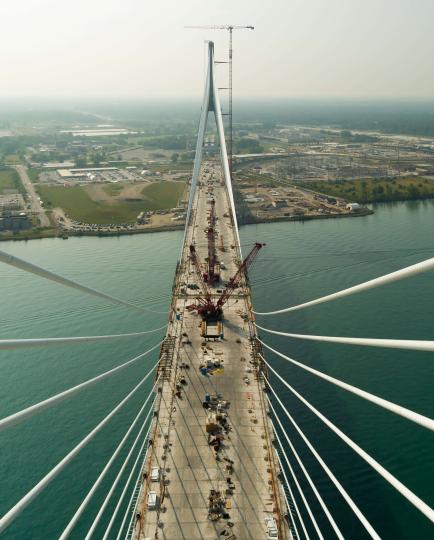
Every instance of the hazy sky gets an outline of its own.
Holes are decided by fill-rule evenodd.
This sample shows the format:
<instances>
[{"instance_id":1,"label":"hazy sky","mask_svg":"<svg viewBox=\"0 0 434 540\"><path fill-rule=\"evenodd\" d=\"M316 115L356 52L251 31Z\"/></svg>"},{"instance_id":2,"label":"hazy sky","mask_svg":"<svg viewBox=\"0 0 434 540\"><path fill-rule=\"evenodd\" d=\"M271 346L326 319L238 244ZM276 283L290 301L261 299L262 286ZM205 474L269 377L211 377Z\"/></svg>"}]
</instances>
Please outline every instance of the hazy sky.
<instances>
[{"instance_id":1,"label":"hazy sky","mask_svg":"<svg viewBox=\"0 0 434 540\"><path fill-rule=\"evenodd\" d=\"M0 96L156 97L199 96L202 91L204 63L204 39L213 39L216 44L216 57L224 60L227 53L227 33L222 31L186 30L183 25L212 24L252 24L256 30L234 32L235 92L237 96L328 97L371 98L382 97L434 99L434 0L67 0L0 0ZM220 84L225 87L225 66L219 66Z\"/></svg>"}]
</instances>

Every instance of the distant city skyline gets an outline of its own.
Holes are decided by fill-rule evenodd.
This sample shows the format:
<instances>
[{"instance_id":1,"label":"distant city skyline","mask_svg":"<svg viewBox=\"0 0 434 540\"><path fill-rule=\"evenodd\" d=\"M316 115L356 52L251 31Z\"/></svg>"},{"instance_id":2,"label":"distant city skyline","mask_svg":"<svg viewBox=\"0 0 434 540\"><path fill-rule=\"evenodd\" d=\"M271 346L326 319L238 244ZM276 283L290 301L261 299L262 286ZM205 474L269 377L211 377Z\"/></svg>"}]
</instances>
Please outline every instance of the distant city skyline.
<instances>
[{"instance_id":1,"label":"distant city skyline","mask_svg":"<svg viewBox=\"0 0 434 540\"><path fill-rule=\"evenodd\" d=\"M260 0L197 0L146 2L138 0L99 0L67 2L63 0L4 0L0 5L1 34L0 71L2 75L0 97L60 97L156 99L197 98L202 93L204 68L204 41L209 38L216 43L216 59L226 60L228 32L185 29L184 25L250 24L256 27L254 31L242 30L234 32L234 87L237 98L291 98L324 99L328 98L429 100L434 98L434 35L431 28L434 17L434 2L430 0L380 0L274 0L268 4ZM226 86L226 64L216 67L221 86Z\"/></svg>"}]
</instances>

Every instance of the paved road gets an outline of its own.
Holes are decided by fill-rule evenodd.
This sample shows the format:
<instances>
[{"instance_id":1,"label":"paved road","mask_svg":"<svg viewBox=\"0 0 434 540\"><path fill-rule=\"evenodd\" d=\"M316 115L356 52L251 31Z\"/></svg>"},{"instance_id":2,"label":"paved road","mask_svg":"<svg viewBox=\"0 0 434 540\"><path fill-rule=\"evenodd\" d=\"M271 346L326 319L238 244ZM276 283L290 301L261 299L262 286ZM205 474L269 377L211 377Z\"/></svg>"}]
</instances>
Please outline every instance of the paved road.
<instances>
[{"instance_id":1,"label":"paved road","mask_svg":"<svg viewBox=\"0 0 434 540\"><path fill-rule=\"evenodd\" d=\"M20 177L22 183L27 193L28 198L31 205L31 209L34 213L38 215L41 227L48 227L51 225L49 219L39 201L39 199L34 187L27 173L27 169L22 165L18 165L15 167Z\"/></svg>"}]
</instances>

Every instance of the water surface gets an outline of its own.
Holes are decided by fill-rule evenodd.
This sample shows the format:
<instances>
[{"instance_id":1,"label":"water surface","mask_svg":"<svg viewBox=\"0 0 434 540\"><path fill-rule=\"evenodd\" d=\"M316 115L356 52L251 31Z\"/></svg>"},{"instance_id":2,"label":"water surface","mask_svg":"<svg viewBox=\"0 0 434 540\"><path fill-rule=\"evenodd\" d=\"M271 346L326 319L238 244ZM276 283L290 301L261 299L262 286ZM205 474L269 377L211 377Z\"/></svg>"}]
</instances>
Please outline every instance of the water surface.
<instances>
[{"instance_id":1,"label":"water surface","mask_svg":"<svg viewBox=\"0 0 434 540\"><path fill-rule=\"evenodd\" d=\"M115 238L72 238L67 241L51 239L1 244L4 250L86 284L154 310L144 315L99 300L4 265L0 266L1 315L0 338L27 337L48 337L133 332L161 326L165 321L182 232L174 232ZM377 205L375 214L362 218L254 225L240 229L245 252L253 241L267 242L251 272L255 307L258 311L277 309L315 298L433 256L434 201ZM149 369L157 355L147 357L118 374L0 434L0 513L5 513L118 403ZM431 433L268 354L269 361L298 391L432 507L434 503L434 447ZM433 272L353 296L288 314L258 319L265 326L297 333L387 338L433 339ZM322 371L428 416L434 416L434 363L429 353L303 342L264 334L264 340L281 351ZM160 335L150 335L125 341L0 352L0 417L5 416L122 363L157 343ZM281 385L275 385L299 425L383 538L431 538L434 532L430 524ZM5 539L49 539L58 537L119 442L150 388L150 382L45 490L4 534ZM287 430L346 538L366 538L360 525L293 429L284 421ZM83 538L117 471L114 467L75 529L72 538ZM327 522L304 481L304 488L327 538L333 538ZM105 516L95 538L100 537L109 518ZM126 451L116 463L119 468ZM109 516L117 497L105 515Z\"/></svg>"}]
</instances>

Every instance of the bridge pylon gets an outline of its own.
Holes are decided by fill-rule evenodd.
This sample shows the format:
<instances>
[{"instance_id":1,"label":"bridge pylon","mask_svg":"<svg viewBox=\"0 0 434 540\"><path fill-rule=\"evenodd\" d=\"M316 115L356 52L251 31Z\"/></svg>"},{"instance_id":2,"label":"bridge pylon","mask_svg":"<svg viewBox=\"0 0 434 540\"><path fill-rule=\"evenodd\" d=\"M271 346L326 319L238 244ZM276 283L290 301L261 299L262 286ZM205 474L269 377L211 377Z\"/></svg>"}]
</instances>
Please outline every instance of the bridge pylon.
<instances>
[{"instance_id":1,"label":"bridge pylon","mask_svg":"<svg viewBox=\"0 0 434 540\"><path fill-rule=\"evenodd\" d=\"M259 360L260 345L257 339L246 268L262 245L258 243L242 263L235 209L219 98L214 73L214 45L209 41L207 71L181 258L176 269L170 318L160 355L153 422L151 426L148 450L142 466L138 496L131 508L127 539L162 538L169 540L193 539L214 540L221 538L240 540L244 538L290 540L292 536L288 521L289 504L280 479L279 457L273 445L273 429L266 398L263 365ZM228 249L219 253L220 282L204 280L205 266L199 262L210 256L209 243L210 211L212 215L212 230L223 239ZM209 113L214 113L220 145L220 159L202 159L204 139Z\"/></svg>"},{"instance_id":2,"label":"bridge pylon","mask_svg":"<svg viewBox=\"0 0 434 540\"><path fill-rule=\"evenodd\" d=\"M208 58L203 99L199 124L195 154L187 212L187 217L186 224L189 224L191 217L191 212L196 190L198 178L202 163L204 142L209 113L214 113L218 136L221 163L225 185L227 190L230 203L230 210L231 216L234 226L236 240L239 247L240 243L233 191L226 144L221 106L215 77L214 42L208 41Z\"/></svg>"}]
</instances>

